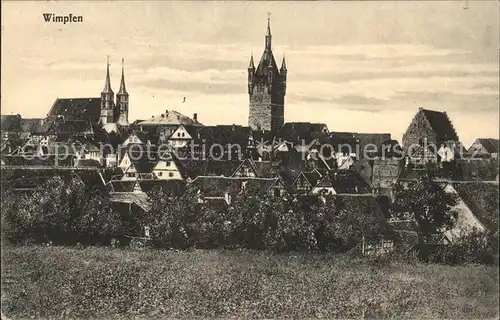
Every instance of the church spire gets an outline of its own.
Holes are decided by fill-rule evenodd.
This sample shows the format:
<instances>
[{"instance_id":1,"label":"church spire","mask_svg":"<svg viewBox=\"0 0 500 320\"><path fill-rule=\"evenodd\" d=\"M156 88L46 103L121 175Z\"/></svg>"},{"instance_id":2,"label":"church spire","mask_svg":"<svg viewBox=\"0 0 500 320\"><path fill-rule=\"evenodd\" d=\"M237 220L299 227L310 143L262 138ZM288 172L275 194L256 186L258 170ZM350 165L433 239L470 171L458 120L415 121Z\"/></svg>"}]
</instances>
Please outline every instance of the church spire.
<instances>
[{"instance_id":1,"label":"church spire","mask_svg":"<svg viewBox=\"0 0 500 320\"><path fill-rule=\"evenodd\" d=\"M121 94L127 93L126 90L124 74L124 58L122 58L122 70L121 79L120 88L118 93Z\"/></svg>"},{"instance_id":2,"label":"church spire","mask_svg":"<svg viewBox=\"0 0 500 320\"><path fill-rule=\"evenodd\" d=\"M250 63L248 68L251 69L255 69L253 56L253 52L251 55Z\"/></svg>"},{"instance_id":3,"label":"church spire","mask_svg":"<svg viewBox=\"0 0 500 320\"><path fill-rule=\"evenodd\" d=\"M102 92L103 93L111 93L113 92L111 88L110 80L110 76L109 67L110 66L109 59L109 54L107 57L107 69L105 82L105 86Z\"/></svg>"},{"instance_id":4,"label":"church spire","mask_svg":"<svg viewBox=\"0 0 500 320\"><path fill-rule=\"evenodd\" d=\"M282 71L287 71L285 59L285 57L283 54L283 58L281 68Z\"/></svg>"},{"instance_id":5,"label":"church spire","mask_svg":"<svg viewBox=\"0 0 500 320\"><path fill-rule=\"evenodd\" d=\"M268 14L268 19L267 30L265 38L265 51L271 52L271 38L272 40L270 25L270 17L271 13L269 11Z\"/></svg>"}]
</instances>

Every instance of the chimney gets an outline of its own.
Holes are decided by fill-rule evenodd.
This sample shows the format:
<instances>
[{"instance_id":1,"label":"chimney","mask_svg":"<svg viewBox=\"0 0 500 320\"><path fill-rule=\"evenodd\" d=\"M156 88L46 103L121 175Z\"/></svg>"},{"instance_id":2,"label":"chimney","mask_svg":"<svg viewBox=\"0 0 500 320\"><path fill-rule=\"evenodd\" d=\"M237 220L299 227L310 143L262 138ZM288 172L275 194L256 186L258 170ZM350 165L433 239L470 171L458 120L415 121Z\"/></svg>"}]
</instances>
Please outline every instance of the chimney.
<instances>
[{"instance_id":1,"label":"chimney","mask_svg":"<svg viewBox=\"0 0 500 320\"><path fill-rule=\"evenodd\" d=\"M232 131L235 131L236 126L234 123L232 126Z\"/></svg>"},{"instance_id":2,"label":"chimney","mask_svg":"<svg viewBox=\"0 0 500 320\"><path fill-rule=\"evenodd\" d=\"M40 126L43 126L45 121L45 119L41 118L40 121Z\"/></svg>"},{"instance_id":3,"label":"chimney","mask_svg":"<svg viewBox=\"0 0 500 320\"><path fill-rule=\"evenodd\" d=\"M197 113L194 113L193 116L193 120L197 122Z\"/></svg>"}]
</instances>

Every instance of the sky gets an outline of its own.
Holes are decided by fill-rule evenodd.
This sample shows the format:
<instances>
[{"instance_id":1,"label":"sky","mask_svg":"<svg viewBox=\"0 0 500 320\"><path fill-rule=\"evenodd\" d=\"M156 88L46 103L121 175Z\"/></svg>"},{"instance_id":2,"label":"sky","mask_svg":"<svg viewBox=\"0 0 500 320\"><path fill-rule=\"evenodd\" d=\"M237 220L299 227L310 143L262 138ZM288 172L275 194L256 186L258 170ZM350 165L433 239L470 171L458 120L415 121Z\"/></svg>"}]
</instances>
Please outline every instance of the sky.
<instances>
[{"instance_id":1,"label":"sky","mask_svg":"<svg viewBox=\"0 0 500 320\"><path fill-rule=\"evenodd\" d=\"M271 13L272 47L277 62L285 55L288 69L287 94L285 98L285 122L325 122L331 131L388 132L399 141L419 107L447 112L462 142L468 147L478 137L499 137L499 3L495 1L437 1L261 2L181 2L173 1L137 2L133 1L25 2L3 1L2 5L1 54L1 114L20 114L24 117L44 117L56 98L99 97L104 85L107 55L110 55L111 83L114 91L118 92L122 57L125 61L126 86L130 96L129 120L145 119L168 110L176 110L188 116L198 113L198 120L206 125L223 124L248 125L247 69L251 53L258 61L263 52L268 11ZM82 15L84 22L63 24L43 21L43 13Z\"/></svg>"}]
</instances>

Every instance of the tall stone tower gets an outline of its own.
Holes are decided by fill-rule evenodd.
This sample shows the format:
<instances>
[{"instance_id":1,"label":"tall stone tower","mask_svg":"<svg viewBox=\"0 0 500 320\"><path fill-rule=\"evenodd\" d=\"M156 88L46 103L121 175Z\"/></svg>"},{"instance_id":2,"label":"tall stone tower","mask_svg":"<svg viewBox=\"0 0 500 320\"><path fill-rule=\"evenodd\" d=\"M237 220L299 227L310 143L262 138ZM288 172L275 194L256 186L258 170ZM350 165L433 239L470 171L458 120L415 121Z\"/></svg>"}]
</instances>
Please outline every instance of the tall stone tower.
<instances>
[{"instance_id":1,"label":"tall stone tower","mask_svg":"<svg viewBox=\"0 0 500 320\"><path fill-rule=\"evenodd\" d=\"M254 65L253 54L251 57L248 69L248 90L250 103L249 108L249 126L254 130L270 130L275 132L283 126L284 122L284 99L286 92L286 86L287 70L284 56L281 67L279 70L272 52L271 45L271 38L270 19L268 15L268 21L267 30L265 38L265 50L256 69Z\"/></svg>"},{"instance_id":2,"label":"tall stone tower","mask_svg":"<svg viewBox=\"0 0 500 320\"><path fill-rule=\"evenodd\" d=\"M123 126L128 126L129 124L128 120L129 100L129 95L126 90L124 75L124 60L122 57L122 70L121 81L119 91L116 95L117 124Z\"/></svg>"},{"instance_id":3,"label":"tall stone tower","mask_svg":"<svg viewBox=\"0 0 500 320\"><path fill-rule=\"evenodd\" d=\"M108 123L115 123L115 113L114 94L111 88L110 80L109 67L109 55L107 61L107 70L105 84L103 91L101 93L101 113L100 117L102 127Z\"/></svg>"}]
</instances>

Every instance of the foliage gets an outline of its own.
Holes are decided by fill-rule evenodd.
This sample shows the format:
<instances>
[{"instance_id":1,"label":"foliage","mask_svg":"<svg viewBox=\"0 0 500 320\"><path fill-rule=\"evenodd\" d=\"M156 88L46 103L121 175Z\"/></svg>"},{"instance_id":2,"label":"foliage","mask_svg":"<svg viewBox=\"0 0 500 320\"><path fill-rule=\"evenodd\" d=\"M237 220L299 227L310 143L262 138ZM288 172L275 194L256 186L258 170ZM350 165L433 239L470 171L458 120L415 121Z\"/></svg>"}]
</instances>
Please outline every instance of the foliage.
<instances>
[{"instance_id":1,"label":"foliage","mask_svg":"<svg viewBox=\"0 0 500 320\"><path fill-rule=\"evenodd\" d=\"M457 203L457 198L454 194L445 192L442 186L432 181L431 177L427 176L423 176L416 181L407 183L397 184L395 190L395 200L393 212L396 216L410 213L417 223L420 242L428 242L431 236L441 231L452 228L457 218L457 213L451 208Z\"/></svg>"},{"instance_id":2,"label":"foliage","mask_svg":"<svg viewBox=\"0 0 500 320\"><path fill-rule=\"evenodd\" d=\"M278 251L299 250L329 250L346 251L357 245L363 236L377 233L384 229L384 218L380 213L375 201L364 203L371 198L342 200L332 197L306 197L276 198L265 195L255 195L243 192L234 196L230 204L221 199L203 201L191 190L179 198L168 197L159 189L154 189L149 194L151 201L151 210L142 217L140 224L150 226L153 243L158 247L169 248L184 248L188 247L205 248L236 248L269 249Z\"/></svg>"},{"instance_id":3,"label":"foliage","mask_svg":"<svg viewBox=\"0 0 500 320\"><path fill-rule=\"evenodd\" d=\"M55 176L44 183L40 189L35 191L31 194L18 194L11 189L2 190L2 239L12 243L47 243L71 245L81 242L86 244L109 243L112 237L120 233L121 217L111 209L108 197L101 190L88 188L76 174L67 176Z\"/></svg>"},{"instance_id":4,"label":"foliage","mask_svg":"<svg viewBox=\"0 0 500 320\"><path fill-rule=\"evenodd\" d=\"M492 232L483 233L477 230L472 230L474 231L463 234L452 244L441 247L441 251L438 255L441 261L450 264L468 264L472 263L491 264L498 265L498 240Z\"/></svg>"}]
</instances>

